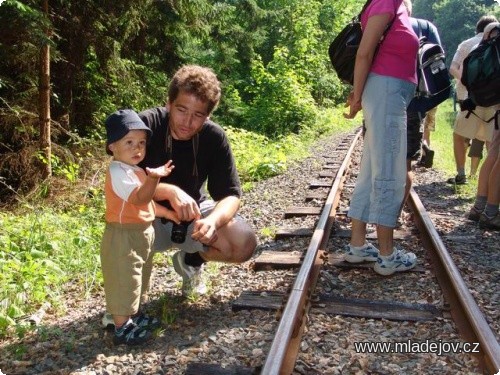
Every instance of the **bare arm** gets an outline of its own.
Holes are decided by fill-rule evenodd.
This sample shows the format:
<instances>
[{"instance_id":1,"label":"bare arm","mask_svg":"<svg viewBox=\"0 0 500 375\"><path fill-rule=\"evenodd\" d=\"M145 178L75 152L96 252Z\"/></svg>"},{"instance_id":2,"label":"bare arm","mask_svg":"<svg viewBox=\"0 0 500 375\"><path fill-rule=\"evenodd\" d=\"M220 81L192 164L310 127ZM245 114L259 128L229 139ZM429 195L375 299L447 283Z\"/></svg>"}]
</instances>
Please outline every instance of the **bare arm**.
<instances>
[{"instance_id":1,"label":"bare arm","mask_svg":"<svg viewBox=\"0 0 500 375\"><path fill-rule=\"evenodd\" d=\"M364 88L377 46L390 19L391 15L387 13L388 14L383 14L375 15L369 18L360 43L356 56L354 75L354 82L353 89L348 98L347 104L350 108L349 113L344 115L347 118L354 118L357 113L361 110L362 106L361 99Z\"/></svg>"},{"instance_id":2,"label":"bare arm","mask_svg":"<svg viewBox=\"0 0 500 375\"><path fill-rule=\"evenodd\" d=\"M236 214L240 205L240 199L235 196L228 196L219 201L211 213L207 217L195 221L193 231L192 238L205 244L209 245L217 240L217 229L218 229L226 225Z\"/></svg>"},{"instance_id":3,"label":"bare arm","mask_svg":"<svg viewBox=\"0 0 500 375\"><path fill-rule=\"evenodd\" d=\"M462 69L462 62L460 61L463 59L459 56L463 55L461 51L463 46L464 45L460 44L457 49L451 62L449 71L452 76L456 79L459 80L461 79Z\"/></svg>"},{"instance_id":4,"label":"bare arm","mask_svg":"<svg viewBox=\"0 0 500 375\"><path fill-rule=\"evenodd\" d=\"M462 71L460 64L458 64L458 62L453 61L450 66L449 72L455 79L460 80L461 78L461 69Z\"/></svg>"},{"instance_id":5,"label":"bare arm","mask_svg":"<svg viewBox=\"0 0 500 375\"><path fill-rule=\"evenodd\" d=\"M199 218L201 215L199 208L195 200L180 188L174 185L165 183L161 183L157 186L154 198L157 201L168 200L178 217L182 221L191 221Z\"/></svg>"},{"instance_id":6,"label":"bare arm","mask_svg":"<svg viewBox=\"0 0 500 375\"><path fill-rule=\"evenodd\" d=\"M154 201L155 209L155 216L158 217L167 219L173 221L178 224L180 223L180 222L174 210L169 210L169 209L155 202Z\"/></svg>"},{"instance_id":7,"label":"bare arm","mask_svg":"<svg viewBox=\"0 0 500 375\"><path fill-rule=\"evenodd\" d=\"M164 165L157 168L146 168L147 177L143 184L139 187L131 194L129 198L129 202L135 205L141 205L149 203L153 198L159 182L159 179L170 174L173 168L172 161L170 160Z\"/></svg>"}]
</instances>

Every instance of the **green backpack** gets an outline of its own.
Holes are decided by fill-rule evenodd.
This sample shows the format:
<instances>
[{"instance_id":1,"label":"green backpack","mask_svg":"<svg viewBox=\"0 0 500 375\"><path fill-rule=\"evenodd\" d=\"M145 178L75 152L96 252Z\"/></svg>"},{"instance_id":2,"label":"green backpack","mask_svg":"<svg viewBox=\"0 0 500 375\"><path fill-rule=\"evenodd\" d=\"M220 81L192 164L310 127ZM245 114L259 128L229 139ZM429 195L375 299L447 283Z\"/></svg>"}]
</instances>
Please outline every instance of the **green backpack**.
<instances>
[{"instance_id":1,"label":"green backpack","mask_svg":"<svg viewBox=\"0 0 500 375\"><path fill-rule=\"evenodd\" d=\"M500 104L500 27L496 26L491 33L498 29L499 35L482 41L477 47L470 52L463 62L463 69L461 81L467 89L470 99L478 106L487 107Z\"/></svg>"}]
</instances>

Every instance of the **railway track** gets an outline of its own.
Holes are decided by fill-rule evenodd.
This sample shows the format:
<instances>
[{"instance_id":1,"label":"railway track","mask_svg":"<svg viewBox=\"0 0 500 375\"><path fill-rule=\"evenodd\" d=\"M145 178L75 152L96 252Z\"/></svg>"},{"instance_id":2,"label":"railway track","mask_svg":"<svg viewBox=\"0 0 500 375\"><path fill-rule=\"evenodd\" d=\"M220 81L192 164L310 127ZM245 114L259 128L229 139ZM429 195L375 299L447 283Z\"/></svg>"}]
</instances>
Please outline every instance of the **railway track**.
<instances>
[{"instance_id":1,"label":"railway track","mask_svg":"<svg viewBox=\"0 0 500 375\"><path fill-rule=\"evenodd\" d=\"M413 270L390 277L381 277L372 270L370 264L350 265L342 261L343 247L349 242L350 224L346 214L356 178L363 140L356 131L343 139L337 136L316 146L314 155L285 173L261 184L247 194L241 213L259 232L261 239L255 259L242 265L210 265L206 273L211 290L208 295L195 300L186 300L180 297L180 280L169 262L170 253L155 259L152 293L148 311L162 318L164 326L147 346L137 348L115 347L98 324L105 308L103 294L99 292L85 299L68 293L65 315L48 311L39 329L0 346L0 370L9 375L56 374L87 375L122 374L204 374L286 374L301 375L346 374L493 374L498 359L500 258L498 234L481 231L460 217L464 211L460 197L448 186L425 179L444 180L431 170L417 172L415 190L395 234L396 244L417 254L419 265ZM453 345L459 348L478 342L480 353L466 353L448 349ZM416 344L439 345L441 353L408 348ZM464 278L466 283L447 281L444 275L447 270ZM486 312L486 325L477 308L467 308L469 300L479 301L481 312ZM437 233L426 234L425 226L435 223ZM393 347L361 347L370 343L387 344ZM367 234L368 240L376 242L375 231ZM442 268L437 268L441 258L447 261ZM417 213L423 204L428 210ZM276 240L269 239L270 233L276 234ZM465 306L458 302L465 296ZM351 152L351 161L344 159Z\"/></svg>"},{"instance_id":2,"label":"railway track","mask_svg":"<svg viewBox=\"0 0 500 375\"><path fill-rule=\"evenodd\" d=\"M256 271L269 269L298 268L293 283L285 294L277 292L246 291L233 305L233 310L245 309L278 309L279 322L263 365L252 368L241 367L231 370L220 368L216 365L199 363L188 365L186 374L244 374L293 374L300 358L301 344L311 315L321 314L387 321L407 322L427 322L431 325L440 325L443 320L452 318L461 335L462 342L445 342L438 335L434 339L402 336L397 342L390 343L392 352L400 350L409 352L426 344L429 350L452 350L453 344L460 350L474 353L479 371L493 374L500 369L500 348L495 336L464 282L417 193L412 189L408 203L413 219L413 226L396 232L396 240L418 237L419 251L415 251L419 256L420 264L413 270L407 272L414 280L423 279L434 289L436 279L443 295L429 299L437 303L415 302L413 297L403 301L391 297L391 289L383 297L359 298L360 292L350 289L350 295L338 290L325 292L327 278L320 275L339 276L347 272L356 275L372 273L368 264L349 264L343 261L340 249L348 242L349 232L344 225L347 221L341 202L348 204L349 194L353 186L352 175L349 183L353 151L360 140L359 131L340 144L330 157L326 158L326 164L319 176L332 181L315 181L310 184L310 189L329 188L328 192L312 192L306 197L306 201L314 201L313 205L289 208L284 215L288 217L317 216L314 228L291 228L279 230L276 235L277 239L302 237L311 239L307 248L302 254L292 254L280 251L265 252L254 262ZM411 278L395 284L411 289ZM321 373L320 371L309 368L296 373ZM399 274L390 278L393 284L395 279L406 277ZM368 234L369 239L376 240L376 234ZM341 329L338 324L333 329Z\"/></svg>"}]
</instances>

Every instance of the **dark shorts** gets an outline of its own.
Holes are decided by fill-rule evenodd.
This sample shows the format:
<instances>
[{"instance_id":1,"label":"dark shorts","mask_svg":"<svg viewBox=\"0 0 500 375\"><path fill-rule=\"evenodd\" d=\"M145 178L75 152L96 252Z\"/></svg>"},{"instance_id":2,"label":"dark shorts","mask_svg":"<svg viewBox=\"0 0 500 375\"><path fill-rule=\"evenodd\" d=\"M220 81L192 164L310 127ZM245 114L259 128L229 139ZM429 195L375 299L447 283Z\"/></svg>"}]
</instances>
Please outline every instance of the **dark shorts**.
<instances>
[{"instance_id":1,"label":"dark shorts","mask_svg":"<svg viewBox=\"0 0 500 375\"><path fill-rule=\"evenodd\" d=\"M483 154L484 142L477 139L473 139L471 142L468 154L469 157L478 157L478 158L482 159Z\"/></svg>"},{"instance_id":2,"label":"dark shorts","mask_svg":"<svg viewBox=\"0 0 500 375\"><path fill-rule=\"evenodd\" d=\"M407 153L406 160L418 160L421 156L421 151L423 135L423 117L417 112L407 112Z\"/></svg>"}]
</instances>

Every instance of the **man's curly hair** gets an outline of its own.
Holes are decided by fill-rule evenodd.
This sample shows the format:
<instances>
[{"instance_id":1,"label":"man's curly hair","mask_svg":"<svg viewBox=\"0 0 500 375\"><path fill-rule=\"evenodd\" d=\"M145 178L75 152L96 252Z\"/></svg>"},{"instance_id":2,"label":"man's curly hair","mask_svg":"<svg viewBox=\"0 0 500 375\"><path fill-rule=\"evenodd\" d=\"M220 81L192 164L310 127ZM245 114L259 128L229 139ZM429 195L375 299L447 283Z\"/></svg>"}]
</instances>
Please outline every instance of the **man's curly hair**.
<instances>
[{"instance_id":1,"label":"man's curly hair","mask_svg":"<svg viewBox=\"0 0 500 375\"><path fill-rule=\"evenodd\" d=\"M208 103L208 114L210 114L218 105L221 95L220 83L215 74L210 68L194 65L185 65L176 72L171 81L168 92L168 100L171 104L176 99L180 91L195 95L199 99Z\"/></svg>"}]
</instances>

